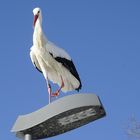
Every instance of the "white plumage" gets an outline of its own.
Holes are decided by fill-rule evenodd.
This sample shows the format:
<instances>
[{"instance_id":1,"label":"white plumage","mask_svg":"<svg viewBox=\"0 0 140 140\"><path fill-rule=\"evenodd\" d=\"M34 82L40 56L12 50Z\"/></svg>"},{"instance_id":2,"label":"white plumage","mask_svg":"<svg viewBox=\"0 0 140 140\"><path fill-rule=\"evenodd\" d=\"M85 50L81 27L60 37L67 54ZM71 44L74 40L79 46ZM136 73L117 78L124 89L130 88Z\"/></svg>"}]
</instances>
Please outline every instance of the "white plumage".
<instances>
[{"instance_id":1,"label":"white plumage","mask_svg":"<svg viewBox=\"0 0 140 140\"><path fill-rule=\"evenodd\" d=\"M34 25L33 42L33 46L31 47L30 56L33 64L44 76L47 81L47 83L49 82L48 80L52 81L54 83L58 84L61 88L63 92L65 92L73 90L79 90L81 87L81 82L79 76L73 63L71 58L66 51L61 48L58 47L47 39L44 34L42 30L42 17L40 8L36 8L33 10L34 18ZM62 87L62 83L63 81L64 85Z\"/></svg>"}]
</instances>

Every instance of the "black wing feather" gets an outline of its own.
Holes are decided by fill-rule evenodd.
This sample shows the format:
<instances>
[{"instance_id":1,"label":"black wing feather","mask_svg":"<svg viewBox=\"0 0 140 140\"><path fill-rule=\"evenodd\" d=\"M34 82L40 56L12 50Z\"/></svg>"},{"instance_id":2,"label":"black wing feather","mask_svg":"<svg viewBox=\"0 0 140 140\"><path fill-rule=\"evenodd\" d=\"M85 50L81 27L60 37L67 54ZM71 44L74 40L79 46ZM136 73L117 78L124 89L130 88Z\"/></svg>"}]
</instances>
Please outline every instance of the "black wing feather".
<instances>
[{"instance_id":1,"label":"black wing feather","mask_svg":"<svg viewBox=\"0 0 140 140\"><path fill-rule=\"evenodd\" d=\"M35 67L38 71L42 73L42 72L37 66L35 62L34 63Z\"/></svg>"},{"instance_id":2,"label":"black wing feather","mask_svg":"<svg viewBox=\"0 0 140 140\"><path fill-rule=\"evenodd\" d=\"M60 62L64 67L68 69L71 73L80 83L79 87L75 90L78 90L79 92L79 88L80 90L82 86L80 78L78 73L72 60L69 60L65 58L59 57L55 57L54 59L58 62ZM52 53L51 55L53 56Z\"/></svg>"}]
</instances>

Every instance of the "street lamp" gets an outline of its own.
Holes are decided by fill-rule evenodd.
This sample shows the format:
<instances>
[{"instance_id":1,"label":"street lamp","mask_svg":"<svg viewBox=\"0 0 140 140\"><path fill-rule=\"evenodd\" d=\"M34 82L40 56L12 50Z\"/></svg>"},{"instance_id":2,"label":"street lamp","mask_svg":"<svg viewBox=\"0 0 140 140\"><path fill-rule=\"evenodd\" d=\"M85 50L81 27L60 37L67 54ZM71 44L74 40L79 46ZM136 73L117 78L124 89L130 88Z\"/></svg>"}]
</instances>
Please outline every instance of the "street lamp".
<instances>
[{"instance_id":1,"label":"street lamp","mask_svg":"<svg viewBox=\"0 0 140 140\"><path fill-rule=\"evenodd\" d=\"M94 94L86 94L82 93L84 94L75 94L63 97L34 112L31 113L26 115L19 116L14 125L11 131L15 133L17 137L22 139L29 140L33 139L33 140L46 138L58 135L77 128L89 123L100 118L104 117L106 113L100 100L99 97Z\"/></svg>"}]
</instances>

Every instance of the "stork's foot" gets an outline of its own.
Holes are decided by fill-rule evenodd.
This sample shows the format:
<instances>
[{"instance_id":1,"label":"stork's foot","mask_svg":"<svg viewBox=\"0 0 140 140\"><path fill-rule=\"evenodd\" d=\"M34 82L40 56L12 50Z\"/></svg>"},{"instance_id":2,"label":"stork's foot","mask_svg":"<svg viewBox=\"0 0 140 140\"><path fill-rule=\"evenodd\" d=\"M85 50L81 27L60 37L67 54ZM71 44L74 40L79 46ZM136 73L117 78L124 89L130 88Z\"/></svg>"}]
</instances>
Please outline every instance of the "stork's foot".
<instances>
[{"instance_id":1,"label":"stork's foot","mask_svg":"<svg viewBox=\"0 0 140 140\"><path fill-rule=\"evenodd\" d=\"M51 92L51 97L55 97L59 96L61 90L64 86L64 82L61 76L61 82L62 80L61 86L56 92L52 93Z\"/></svg>"},{"instance_id":2,"label":"stork's foot","mask_svg":"<svg viewBox=\"0 0 140 140\"><path fill-rule=\"evenodd\" d=\"M52 96L50 97L55 97L59 96L60 91L58 90L50 95Z\"/></svg>"}]
</instances>

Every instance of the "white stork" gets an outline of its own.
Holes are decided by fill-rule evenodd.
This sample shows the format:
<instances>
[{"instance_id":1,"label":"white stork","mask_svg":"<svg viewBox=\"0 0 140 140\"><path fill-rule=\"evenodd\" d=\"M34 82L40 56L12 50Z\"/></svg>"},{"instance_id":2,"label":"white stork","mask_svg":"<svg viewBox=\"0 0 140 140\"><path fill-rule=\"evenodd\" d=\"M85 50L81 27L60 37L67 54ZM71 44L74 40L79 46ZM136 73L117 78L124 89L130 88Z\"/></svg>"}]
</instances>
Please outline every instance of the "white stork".
<instances>
[{"instance_id":1,"label":"white stork","mask_svg":"<svg viewBox=\"0 0 140 140\"><path fill-rule=\"evenodd\" d=\"M34 16L34 20L33 27L34 25L33 40L33 45L30 50L30 54L31 60L36 69L42 73L46 80L48 89L49 97L49 104L51 101L51 97L54 96L58 96L60 91L62 90L64 92L75 90L77 90L81 89L82 85L79 76L75 67L70 56L69 56L67 52L62 49L58 47L47 39L44 34L42 28L42 18L41 9L39 8L35 8L33 11ZM52 93L51 86L49 82L49 80L56 84L58 84L59 88L56 92Z\"/></svg>"}]
</instances>

